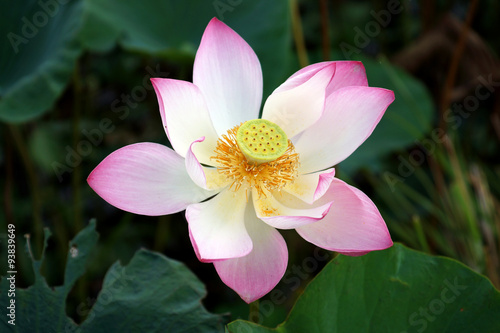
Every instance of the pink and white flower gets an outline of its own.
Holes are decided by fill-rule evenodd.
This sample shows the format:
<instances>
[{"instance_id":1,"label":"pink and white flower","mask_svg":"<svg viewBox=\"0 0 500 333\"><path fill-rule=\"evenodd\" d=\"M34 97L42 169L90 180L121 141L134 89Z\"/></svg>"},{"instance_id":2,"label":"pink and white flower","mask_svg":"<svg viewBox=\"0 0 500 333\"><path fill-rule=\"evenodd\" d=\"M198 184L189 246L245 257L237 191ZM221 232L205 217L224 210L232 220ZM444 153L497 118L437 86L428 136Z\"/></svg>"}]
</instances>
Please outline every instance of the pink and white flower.
<instances>
[{"instance_id":1,"label":"pink and white flower","mask_svg":"<svg viewBox=\"0 0 500 333\"><path fill-rule=\"evenodd\" d=\"M372 201L361 191L336 178L333 166L345 159L369 136L394 98L393 92L385 89L369 87L363 65L353 61L322 62L305 67L294 74L273 92L264 104L262 118L269 121L248 122L258 127L266 124L287 134L287 150L280 156L264 162L254 160L240 149L242 142L236 135L245 122L258 118L262 96L262 75L259 61L251 47L235 32L214 17L206 28L194 62L193 83L171 79L156 78L152 80L158 99L163 126L174 150L155 143L138 143L121 148L104 159L88 177L88 184L107 202L125 211L152 216L170 214L186 210L190 239L199 260L213 263L222 281L237 292L244 301L251 302L271 291L284 275L287 266L288 252L284 239L276 229L294 229L306 240L322 248L354 256L390 247L392 243L386 224ZM261 137L263 144L272 144Z\"/></svg>"}]
</instances>

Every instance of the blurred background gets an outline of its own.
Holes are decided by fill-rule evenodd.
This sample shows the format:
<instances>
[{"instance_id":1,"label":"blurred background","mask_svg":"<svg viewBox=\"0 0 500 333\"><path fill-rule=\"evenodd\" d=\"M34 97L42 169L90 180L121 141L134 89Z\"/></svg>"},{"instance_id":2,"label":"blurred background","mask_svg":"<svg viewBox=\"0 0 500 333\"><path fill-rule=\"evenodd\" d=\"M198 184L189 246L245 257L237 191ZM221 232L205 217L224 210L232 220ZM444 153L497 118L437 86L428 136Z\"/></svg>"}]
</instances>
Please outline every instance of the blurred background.
<instances>
[{"instance_id":1,"label":"blurred background","mask_svg":"<svg viewBox=\"0 0 500 333\"><path fill-rule=\"evenodd\" d=\"M238 32L256 51L263 68L265 98L290 75L305 65L326 60L362 60L371 85L394 90L397 97L370 138L350 157L337 167L337 176L367 193L381 211L394 240L430 254L452 257L488 277L496 287L500 287L499 238L500 226L500 73L499 60L500 2L493 0L471 1L423 1L257 0L149 0L145 1L93 0L26 0L13 2L0 0L0 173L1 203L0 226L1 258L6 258L5 238L8 223L16 225L18 272L18 288L33 284L33 274L23 235L29 234L33 255L40 258L43 241L43 227L51 230L42 270L50 286L62 284L69 241L94 217L100 237L91 265L72 291L67 302L67 313L78 323L84 320L97 295L108 267L119 259L125 265L139 248L148 248L185 263L206 285L209 294L203 303L212 313L230 312L231 319L248 318L248 305L220 281L212 265L199 263L191 247L184 213L159 217L138 216L116 209L97 196L86 183L86 177L99 162L116 149L136 142L154 142L170 145L162 128L156 96L149 81L150 77L165 77L191 81L194 57L203 32L211 17L216 17ZM289 271L277 288L283 293L282 302L262 318L267 326L280 323L307 282L334 256L303 241L294 231L284 231L290 253ZM6 271L6 260L0 260L0 274Z\"/></svg>"}]
</instances>

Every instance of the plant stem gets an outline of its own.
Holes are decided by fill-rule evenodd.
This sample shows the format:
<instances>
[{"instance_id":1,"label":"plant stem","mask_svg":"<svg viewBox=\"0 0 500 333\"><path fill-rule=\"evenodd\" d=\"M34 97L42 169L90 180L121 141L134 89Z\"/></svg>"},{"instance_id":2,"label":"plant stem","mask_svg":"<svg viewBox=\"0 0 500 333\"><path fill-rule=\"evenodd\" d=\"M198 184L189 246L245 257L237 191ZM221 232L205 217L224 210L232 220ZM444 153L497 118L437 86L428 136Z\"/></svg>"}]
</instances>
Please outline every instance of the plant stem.
<instances>
[{"instance_id":1,"label":"plant stem","mask_svg":"<svg viewBox=\"0 0 500 333\"><path fill-rule=\"evenodd\" d=\"M427 253L431 253L431 251L424 232L421 221L420 217L417 215L413 215L412 220L417 236L419 242L422 250Z\"/></svg>"},{"instance_id":2,"label":"plant stem","mask_svg":"<svg viewBox=\"0 0 500 333\"><path fill-rule=\"evenodd\" d=\"M292 28L293 34L300 66L303 67L308 66L309 62L304 39L301 19L299 10L297 0L291 0L289 1L291 13Z\"/></svg>"},{"instance_id":3,"label":"plant stem","mask_svg":"<svg viewBox=\"0 0 500 333\"><path fill-rule=\"evenodd\" d=\"M42 207L41 200L41 195L39 189L37 175L34 164L30 156L26 143L20 130L16 125L8 125L12 137L23 162L27 175L28 185L30 190L32 205L32 215L34 223L34 229L33 233L35 241L35 245L36 249L42 249L43 227L41 207Z\"/></svg>"},{"instance_id":4,"label":"plant stem","mask_svg":"<svg viewBox=\"0 0 500 333\"><path fill-rule=\"evenodd\" d=\"M169 230L171 224L169 223L170 217L165 215L163 216L158 217L156 231L154 241L154 247L155 251L159 252L163 252L165 249L167 245L167 238L166 236L170 234Z\"/></svg>"},{"instance_id":5,"label":"plant stem","mask_svg":"<svg viewBox=\"0 0 500 333\"><path fill-rule=\"evenodd\" d=\"M330 60L330 50L329 27L328 4L327 0L319 0L320 4L321 25L322 37L322 50L323 60L326 61Z\"/></svg>"},{"instance_id":6,"label":"plant stem","mask_svg":"<svg viewBox=\"0 0 500 333\"><path fill-rule=\"evenodd\" d=\"M260 318L259 311L259 301L258 299L251 303L250 302L249 315L249 321L259 324L259 316Z\"/></svg>"},{"instance_id":7,"label":"plant stem","mask_svg":"<svg viewBox=\"0 0 500 333\"><path fill-rule=\"evenodd\" d=\"M462 25L462 29L450 63L449 69L448 70L444 88L441 97L439 112L440 112L440 128L446 131L446 123L444 114L448 107L455 82L459 64L465 47L467 35L469 30L478 4L478 0L472 0L469 6L464 24Z\"/></svg>"},{"instance_id":8,"label":"plant stem","mask_svg":"<svg viewBox=\"0 0 500 333\"><path fill-rule=\"evenodd\" d=\"M83 100L82 95L82 90L81 79L79 73L79 67L77 62L73 76L73 87L74 101L72 125L72 144L75 150L80 139L80 133L79 126ZM76 235L83 227L82 218L82 204L80 180L81 180L81 165L77 165L74 169L72 173L73 205L73 224L74 228L73 231Z\"/></svg>"},{"instance_id":9,"label":"plant stem","mask_svg":"<svg viewBox=\"0 0 500 333\"><path fill-rule=\"evenodd\" d=\"M80 140L80 118L82 111L84 102L82 81L80 75L80 69L79 64L77 61L73 74L73 94L74 102L72 124L72 145L76 150ZM73 233L77 234L79 232L83 229L83 217L81 189L81 178L82 170L81 163L74 168L72 173L73 205ZM88 284L87 279L79 279L76 284L75 288L78 299L83 300L88 293Z\"/></svg>"},{"instance_id":10,"label":"plant stem","mask_svg":"<svg viewBox=\"0 0 500 333\"><path fill-rule=\"evenodd\" d=\"M483 242L479 226L478 226L477 221L478 221L473 204L474 201L471 197L468 186L467 179L457 155L453 142L447 137L445 137L444 146L448 153L451 164L451 168L453 179L457 187L461 205L461 211L463 214L463 219L465 223L464 227L467 228L467 239L470 244L466 244L469 248L474 262L478 262L481 251L481 245ZM472 244L469 242L472 238Z\"/></svg>"},{"instance_id":11,"label":"plant stem","mask_svg":"<svg viewBox=\"0 0 500 333\"><path fill-rule=\"evenodd\" d=\"M5 135L6 140L5 141L5 184L3 196L4 198L4 208L6 225L2 226L2 230L6 230L6 226L9 224L15 224L14 219L12 205L12 180L14 177L13 173L12 160L12 144L10 139Z\"/></svg>"}]
</instances>

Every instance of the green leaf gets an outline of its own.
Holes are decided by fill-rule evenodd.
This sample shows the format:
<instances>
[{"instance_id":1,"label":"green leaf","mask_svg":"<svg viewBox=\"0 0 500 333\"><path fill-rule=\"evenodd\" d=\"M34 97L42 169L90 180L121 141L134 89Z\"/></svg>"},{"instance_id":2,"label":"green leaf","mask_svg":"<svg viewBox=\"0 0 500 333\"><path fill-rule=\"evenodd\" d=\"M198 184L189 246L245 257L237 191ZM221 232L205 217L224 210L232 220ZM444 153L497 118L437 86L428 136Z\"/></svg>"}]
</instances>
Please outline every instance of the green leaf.
<instances>
[{"instance_id":1,"label":"green leaf","mask_svg":"<svg viewBox=\"0 0 500 333\"><path fill-rule=\"evenodd\" d=\"M358 257L351 257L340 255L327 265L306 288L291 311L287 320L275 329L266 328L246 321L235 321L228 325L229 332L278 332L282 333L303 332L313 333L368 332L395 332L399 333L412 332L500 332L500 294L485 277L474 272L459 262L448 258L431 256L409 249L396 243L392 248Z\"/></svg>"},{"instance_id":2,"label":"green leaf","mask_svg":"<svg viewBox=\"0 0 500 333\"><path fill-rule=\"evenodd\" d=\"M83 10L82 1L78 0L60 4L64 1L45 1L30 0L12 2L2 1L0 12L10 14L3 16L0 33L3 37L0 47L0 100L0 120L13 123L28 121L40 115L50 109L67 85L75 66L76 61L82 51L80 45L75 39L80 27Z\"/></svg>"},{"instance_id":3,"label":"green leaf","mask_svg":"<svg viewBox=\"0 0 500 333\"><path fill-rule=\"evenodd\" d=\"M53 288L49 286L40 271L48 238L51 232L45 229L45 240L43 253L41 259L32 261L35 278L34 284L28 288L15 290L15 297L9 296L10 283L7 279L10 275L2 278L0 286L1 293L0 308L5 309L9 306L11 300L15 300L15 318L11 318L3 314L0 318L0 327L3 327L2 332L62 332L65 328L69 333L76 328L76 324L66 316L65 305L67 296L76 281L84 272L86 264L89 258L89 254L97 242L98 235L95 229L95 221L91 221L89 225L76 236L70 243L70 250L67 258L64 285ZM7 322L11 319L15 319L15 326Z\"/></svg>"},{"instance_id":4,"label":"green leaf","mask_svg":"<svg viewBox=\"0 0 500 333\"><path fill-rule=\"evenodd\" d=\"M391 65L387 60L376 61L372 59L358 56L356 60L362 61L366 69L369 85L375 87L380 87L393 90L395 94L395 101L390 105L379 123L370 137L350 156L345 161L341 162L340 167L347 172L353 172L364 166L378 167L377 161L386 156L390 153L414 145L416 141L429 134L433 123L434 108L431 96L424 85L419 81L400 69Z\"/></svg>"},{"instance_id":5,"label":"green leaf","mask_svg":"<svg viewBox=\"0 0 500 333\"><path fill-rule=\"evenodd\" d=\"M117 262L111 267L105 277L102 289L86 320L79 326L66 316L66 299L76 280L84 274L89 255L97 241L98 235L95 229L95 221L92 222L71 241L66 265L64 285L56 287L49 287L40 272L44 254L41 260L33 260L33 269L35 273L35 284L26 289L17 288L15 298L15 327L7 322L11 319L4 314L0 317L0 332L77 332L81 333L120 332L219 332L223 330L223 320L220 316L209 313L201 304L201 300L206 294L203 284L181 263L167 258L163 255L145 250L138 251L126 267ZM12 297L8 296L9 284L6 276L1 279L1 289L0 308L6 309ZM50 233L46 230L45 247Z\"/></svg>"},{"instance_id":6,"label":"green leaf","mask_svg":"<svg viewBox=\"0 0 500 333\"><path fill-rule=\"evenodd\" d=\"M161 1L151 1L133 0L124 2L119 0L86 0L85 5L85 22L80 37L87 49L98 51L109 50L117 43L127 50L138 51L159 56L187 55L193 59L205 28L213 16L223 21L245 39L252 47L258 56L263 67L265 96L285 80L288 51L291 39L288 1L282 0L269 2L265 0L253 1L202 0L182 1L169 0Z\"/></svg>"},{"instance_id":7,"label":"green leaf","mask_svg":"<svg viewBox=\"0 0 500 333\"><path fill-rule=\"evenodd\" d=\"M144 250L139 250L126 267L116 263L111 267L105 278L102 290L86 321L81 326L83 332L102 333L132 331L147 332L220 332L223 327L221 318L206 311L199 302L206 295L206 291L202 283L181 263L167 258L159 254Z\"/></svg>"},{"instance_id":8,"label":"green leaf","mask_svg":"<svg viewBox=\"0 0 500 333\"><path fill-rule=\"evenodd\" d=\"M1 2L0 11L10 13L2 21L0 32L5 37L0 45L0 120L13 123L25 122L39 116L51 108L67 86L75 67L76 62L83 49L94 51L108 51L118 43L126 50L143 52L150 55L169 57L173 59L184 58L193 59L204 29L212 17L217 17L225 22L242 36L253 47L261 62L264 74L264 97L286 79L289 56L288 48L291 40L288 1L284 0L269 2L264 0L254 1L208 1L204 0L182 1L146 1L134 0L125 2L117 0L104 0L46 1L29 0L12 3Z\"/></svg>"}]
</instances>

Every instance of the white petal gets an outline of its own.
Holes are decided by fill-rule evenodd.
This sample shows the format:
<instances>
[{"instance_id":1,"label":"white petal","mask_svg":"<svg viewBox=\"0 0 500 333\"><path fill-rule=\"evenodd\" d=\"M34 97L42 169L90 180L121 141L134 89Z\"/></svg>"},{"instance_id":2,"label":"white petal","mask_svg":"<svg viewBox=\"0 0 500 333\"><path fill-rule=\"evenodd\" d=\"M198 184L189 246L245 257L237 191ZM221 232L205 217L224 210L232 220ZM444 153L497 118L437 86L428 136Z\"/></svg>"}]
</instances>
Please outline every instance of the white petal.
<instances>
[{"instance_id":1,"label":"white petal","mask_svg":"<svg viewBox=\"0 0 500 333\"><path fill-rule=\"evenodd\" d=\"M300 175L295 179L293 183L287 184L282 190L291 194L307 203L311 204L313 203L324 195L330 186L331 182L335 175L335 171L332 167L331 169L305 175Z\"/></svg>"},{"instance_id":2,"label":"white petal","mask_svg":"<svg viewBox=\"0 0 500 333\"><path fill-rule=\"evenodd\" d=\"M280 229L292 229L304 225L316 222L322 219L328 212L332 202L314 206L301 203L299 207L298 199L290 199L287 205L282 202L282 197L293 197L284 193L272 193L266 192L266 197L264 196L259 197L257 192L255 189L252 194L255 210L258 217L271 226Z\"/></svg>"},{"instance_id":3,"label":"white petal","mask_svg":"<svg viewBox=\"0 0 500 333\"><path fill-rule=\"evenodd\" d=\"M227 177L218 172L216 168L209 167L205 167L200 164L195 155L192 148L195 143L203 142L204 138L200 138L192 143L186 155L186 168L191 178L198 186L207 190L218 192L223 188L230 185L232 181Z\"/></svg>"},{"instance_id":4,"label":"white petal","mask_svg":"<svg viewBox=\"0 0 500 333\"><path fill-rule=\"evenodd\" d=\"M259 60L250 46L235 32L225 24L214 18L209 23L203 35L195 60L193 74L193 83L200 88L206 100L212 121L219 136L226 133L229 129L247 120L258 118L262 96L262 74Z\"/></svg>"},{"instance_id":5,"label":"white petal","mask_svg":"<svg viewBox=\"0 0 500 333\"><path fill-rule=\"evenodd\" d=\"M200 188L208 189L206 177L203 168L197 159L193 151L193 144L202 142L206 139L203 137L194 141L190 146L187 152L185 160L185 164L187 171L193 182L197 184Z\"/></svg>"},{"instance_id":6,"label":"white petal","mask_svg":"<svg viewBox=\"0 0 500 333\"><path fill-rule=\"evenodd\" d=\"M212 124L205 101L202 94L196 86L189 82L170 79L155 78L151 80L157 94L162 122L172 147L182 156L184 157L192 142L204 136L205 141L194 148L194 152L201 163L212 165L210 158L213 154L218 137Z\"/></svg>"},{"instance_id":7,"label":"white petal","mask_svg":"<svg viewBox=\"0 0 500 333\"><path fill-rule=\"evenodd\" d=\"M269 96L265 103L262 118L274 122L283 129L289 138L298 134L316 122L321 116L324 109L326 94L326 89L330 81L335 70L335 65L329 65L320 70L306 81L298 86L286 90L279 88Z\"/></svg>"},{"instance_id":8,"label":"white petal","mask_svg":"<svg viewBox=\"0 0 500 333\"><path fill-rule=\"evenodd\" d=\"M259 220L255 215L252 205L250 204L246 215L245 224L253 243L253 250L247 255L243 257L214 262L214 265L223 282L238 293L245 302L250 303L266 294L276 286L283 276L286 270L288 259L288 253L285 241L278 231Z\"/></svg>"},{"instance_id":9,"label":"white petal","mask_svg":"<svg viewBox=\"0 0 500 333\"><path fill-rule=\"evenodd\" d=\"M247 255L252 249L252 241L245 228L244 219L247 202L245 191L239 191L235 192L226 189L213 198L205 202L188 206L186 210L186 217L188 221L190 233L192 237L193 245L197 250L200 260L209 261L240 257Z\"/></svg>"}]
</instances>

